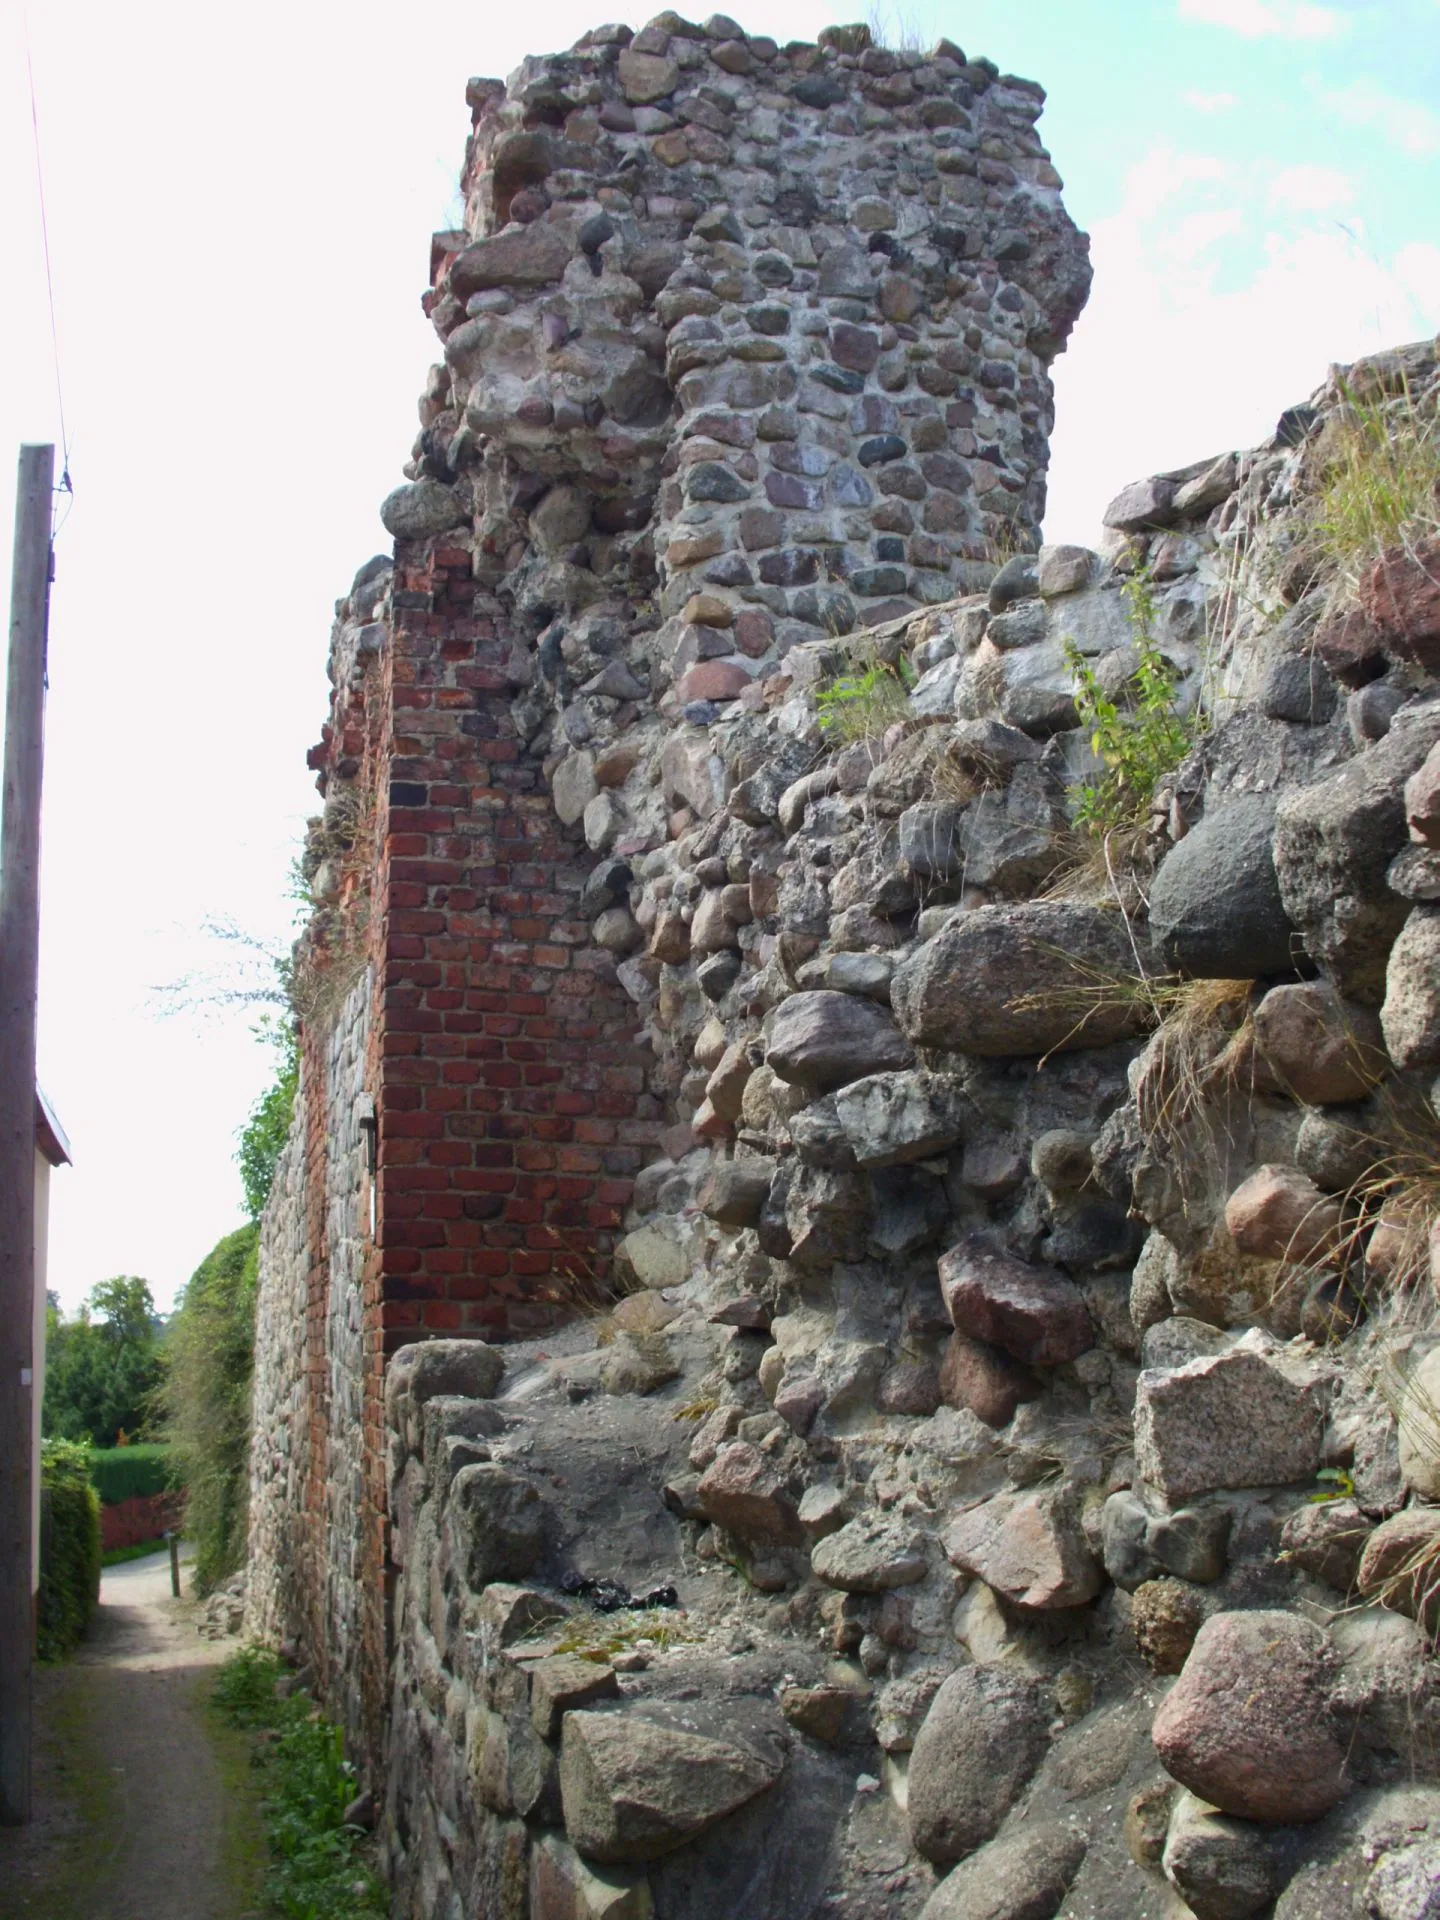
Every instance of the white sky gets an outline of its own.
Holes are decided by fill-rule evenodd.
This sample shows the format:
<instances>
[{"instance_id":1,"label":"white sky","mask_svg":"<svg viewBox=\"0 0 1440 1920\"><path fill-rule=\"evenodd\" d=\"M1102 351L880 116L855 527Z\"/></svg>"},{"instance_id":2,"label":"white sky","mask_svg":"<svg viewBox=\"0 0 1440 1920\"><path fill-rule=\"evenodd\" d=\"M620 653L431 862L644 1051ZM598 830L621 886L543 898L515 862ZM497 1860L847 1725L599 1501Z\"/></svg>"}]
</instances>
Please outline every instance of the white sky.
<instances>
[{"instance_id":1,"label":"white sky","mask_svg":"<svg viewBox=\"0 0 1440 1920\"><path fill-rule=\"evenodd\" d=\"M564 47L603 15L603 0L561 0L538 13L440 0L407 9L306 0L223 11L172 0L34 7L30 20L76 502L58 542L48 729L40 1072L75 1147L76 1168L52 1189L51 1279L70 1307L107 1274L142 1272L163 1304L240 1212L233 1137L271 1068L240 1018L161 1017L152 988L214 962L202 923L225 916L269 939L287 931L286 874L315 795L303 758L326 713L325 653L332 602L384 538L375 511L410 449L418 393L437 345L419 310L431 228L450 223L467 124L466 76L507 73L525 53ZM927 41L941 32L1050 88L1042 131L1066 180L1070 210L1093 234L1097 291L1058 372L1050 537L1093 539L1104 502L1130 478L1263 437L1280 410L1319 382L1327 363L1440 325L1440 257L1434 220L1440 117L1436 0L1328 6L1253 0L982 0L904 8L896 23ZM30 136L22 15L0 8L0 502L0 591L8 592L9 512L17 442L58 437ZM774 0L748 23L779 38L811 38L834 13L810 0Z\"/></svg>"}]
</instances>

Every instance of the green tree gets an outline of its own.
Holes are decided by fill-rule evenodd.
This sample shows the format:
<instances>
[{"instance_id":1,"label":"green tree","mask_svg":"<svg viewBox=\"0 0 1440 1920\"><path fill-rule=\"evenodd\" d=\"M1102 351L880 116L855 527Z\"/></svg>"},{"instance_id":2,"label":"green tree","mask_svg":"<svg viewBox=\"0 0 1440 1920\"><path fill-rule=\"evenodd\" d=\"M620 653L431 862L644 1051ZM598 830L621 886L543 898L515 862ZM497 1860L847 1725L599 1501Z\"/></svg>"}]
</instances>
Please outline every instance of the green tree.
<instances>
[{"instance_id":1,"label":"green tree","mask_svg":"<svg viewBox=\"0 0 1440 1920\"><path fill-rule=\"evenodd\" d=\"M152 1397L163 1375L158 1319L147 1282L137 1276L117 1276L96 1285L73 1321L47 1304L48 1347L42 1422L45 1435L107 1447L114 1445L121 1430L132 1437L146 1427Z\"/></svg>"},{"instance_id":2,"label":"green tree","mask_svg":"<svg viewBox=\"0 0 1440 1920\"><path fill-rule=\"evenodd\" d=\"M288 1136L299 1078L299 1060L297 1040L293 1028L274 1021L259 1028L259 1033L276 1047L279 1059L275 1082L258 1098L240 1134L236 1158L240 1173L246 1209L252 1221L258 1221L268 1200L280 1154Z\"/></svg>"},{"instance_id":3,"label":"green tree","mask_svg":"<svg viewBox=\"0 0 1440 1920\"><path fill-rule=\"evenodd\" d=\"M171 1441L174 1478L187 1492L185 1530L195 1546L195 1582L198 1592L209 1592L244 1560L246 1539L250 1392L260 1231L253 1223L221 1239L197 1269L181 1295L167 1334L168 1368L162 1396L165 1437Z\"/></svg>"}]
</instances>

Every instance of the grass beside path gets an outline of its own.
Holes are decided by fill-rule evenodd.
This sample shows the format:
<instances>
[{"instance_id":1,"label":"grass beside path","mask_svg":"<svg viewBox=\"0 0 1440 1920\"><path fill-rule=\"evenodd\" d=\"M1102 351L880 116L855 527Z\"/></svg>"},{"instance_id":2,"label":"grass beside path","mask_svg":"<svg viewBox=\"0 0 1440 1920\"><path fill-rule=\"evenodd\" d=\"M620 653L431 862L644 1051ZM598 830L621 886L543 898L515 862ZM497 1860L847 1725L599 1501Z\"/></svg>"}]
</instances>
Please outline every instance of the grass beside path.
<instances>
[{"instance_id":1,"label":"grass beside path","mask_svg":"<svg viewBox=\"0 0 1440 1920\"><path fill-rule=\"evenodd\" d=\"M212 1698L217 1718L249 1739L250 1765L258 1774L269 1863L264 1889L268 1912L287 1920L355 1920L388 1914L388 1895L371 1867L372 1844L365 1830L345 1824L344 1815L357 1790L354 1769L344 1758L342 1732L328 1722L302 1690L283 1696L276 1689L287 1671L274 1656L250 1647L231 1657L217 1677Z\"/></svg>"}]
</instances>

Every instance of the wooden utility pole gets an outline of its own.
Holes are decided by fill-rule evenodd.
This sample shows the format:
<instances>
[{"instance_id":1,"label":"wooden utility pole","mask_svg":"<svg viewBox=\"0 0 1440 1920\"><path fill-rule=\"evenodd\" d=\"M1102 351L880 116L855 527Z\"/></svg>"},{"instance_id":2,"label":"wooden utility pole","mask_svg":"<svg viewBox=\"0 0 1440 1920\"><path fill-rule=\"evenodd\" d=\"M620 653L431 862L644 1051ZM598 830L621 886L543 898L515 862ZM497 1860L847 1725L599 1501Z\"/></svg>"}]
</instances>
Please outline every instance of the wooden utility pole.
<instances>
[{"instance_id":1,"label":"wooden utility pole","mask_svg":"<svg viewBox=\"0 0 1440 1920\"><path fill-rule=\"evenodd\" d=\"M35 1136L39 852L45 669L51 559L54 447L27 444L20 448L16 504L0 836L0 1825L20 1825L30 1819L34 1613L32 1593L33 1511Z\"/></svg>"}]
</instances>

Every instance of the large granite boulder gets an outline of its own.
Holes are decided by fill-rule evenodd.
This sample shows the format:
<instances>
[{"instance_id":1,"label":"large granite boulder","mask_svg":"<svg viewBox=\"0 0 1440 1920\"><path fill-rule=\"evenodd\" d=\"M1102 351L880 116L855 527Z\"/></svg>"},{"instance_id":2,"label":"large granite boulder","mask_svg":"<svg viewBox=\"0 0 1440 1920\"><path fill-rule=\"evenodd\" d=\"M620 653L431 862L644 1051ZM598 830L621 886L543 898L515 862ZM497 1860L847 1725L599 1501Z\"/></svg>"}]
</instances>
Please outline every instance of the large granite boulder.
<instances>
[{"instance_id":1,"label":"large granite boulder","mask_svg":"<svg viewBox=\"0 0 1440 1920\"><path fill-rule=\"evenodd\" d=\"M1100 1568L1087 1543L1074 1502L1062 1489L1045 1488L1018 1494L1004 1493L964 1512L950 1522L942 1535L945 1553L953 1565L979 1579L1013 1605L1039 1611L1076 1607L1094 1598L1103 1583Z\"/></svg>"},{"instance_id":2,"label":"large granite boulder","mask_svg":"<svg viewBox=\"0 0 1440 1920\"><path fill-rule=\"evenodd\" d=\"M989 906L956 916L896 970L890 990L900 1030L917 1045L988 1056L1026 1057L1106 1045L1142 1030L1148 1017L1136 956L1123 918L1118 912L1074 903L1037 901L1019 905Z\"/></svg>"},{"instance_id":3,"label":"large granite boulder","mask_svg":"<svg viewBox=\"0 0 1440 1920\"><path fill-rule=\"evenodd\" d=\"M958 1081L920 1070L869 1075L846 1086L834 1096L835 1113L856 1161L861 1167L882 1168L931 1157L948 1149L962 1138L966 1105Z\"/></svg>"},{"instance_id":4,"label":"large granite boulder","mask_svg":"<svg viewBox=\"0 0 1440 1920\"><path fill-rule=\"evenodd\" d=\"M1027 1822L1021 1831L994 1841L954 1869L928 1899L919 1920L1050 1920L1059 1912L1087 1854L1087 1838L1081 1824L1056 1819L1042 1823Z\"/></svg>"},{"instance_id":5,"label":"large granite boulder","mask_svg":"<svg viewBox=\"0 0 1440 1920\"><path fill-rule=\"evenodd\" d=\"M1293 931L1283 903L1273 853L1275 806L1274 795L1232 796L1205 815L1165 858L1150 889L1150 935L1167 966L1189 976L1242 979L1291 970Z\"/></svg>"},{"instance_id":6,"label":"large granite boulder","mask_svg":"<svg viewBox=\"0 0 1440 1920\"><path fill-rule=\"evenodd\" d=\"M1135 1417L1135 1460L1142 1479L1173 1503L1213 1490L1290 1484L1312 1480L1320 1464L1326 1406L1318 1384L1297 1367L1280 1363L1263 1333L1250 1333L1224 1352L1202 1356L1174 1369L1146 1369L1138 1379Z\"/></svg>"},{"instance_id":7,"label":"large granite boulder","mask_svg":"<svg viewBox=\"0 0 1440 1920\"><path fill-rule=\"evenodd\" d=\"M829 989L792 994L776 1011L770 1033L766 1064L782 1079L819 1095L869 1075L905 1068L913 1061L913 1052L886 1008L873 1001Z\"/></svg>"},{"instance_id":8,"label":"large granite boulder","mask_svg":"<svg viewBox=\"0 0 1440 1920\"><path fill-rule=\"evenodd\" d=\"M1386 961L1406 918L1407 904L1388 888L1385 871L1408 842L1405 786L1440 738L1440 704L1397 713L1389 733L1326 778L1283 797L1276 810L1274 854L1282 901L1311 958L1324 968L1341 992L1365 1005L1378 1005L1384 996Z\"/></svg>"},{"instance_id":9,"label":"large granite boulder","mask_svg":"<svg viewBox=\"0 0 1440 1920\"><path fill-rule=\"evenodd\" d=\"M773 1784L783 1769L783 1756L751 1740L716 1738L649 1720L635 1713L574 1711L564 1717L560 1763L560 1787L567 1835L581 1855L606 1864L652 1860L686 1843Z\"/></svg>"},{"instance_id":10,"label":"large granite boulder","mask_svg":"<svg viewBox=\"0 0 1440 1920\"><path fill-rule=\"evenodd\" d=\"M1026 1366L1055 1366L1074 1359L1094 1345L1094 1329L1080 1290L1055 1269L1024 1263L980 1233L970 1233L947 1252L939 1263L939 1280L947 1309L958 1334L1001 1349Z\"/></svg>"},{"instance_id":11,"label":"large granite boulder","mask_svg":"<svg viewBox=\"0 0 1440 1920\"><path fill-rule=\"evenodd\" d=\"M1331 1695L1338 1663L1327 1634L1308 1621L1285 1611L1262 1611L1214 1614L1201 1628L1181 1676L1157 1713L1152 1734L1161 1762L1175 1779L1222 1812L1252 1820L1294 1823L1319 1819L1346 1792L1345 1749L1331 1722Z\"/></svg>"},{"instance_id":12,"label":"large granite boulder","mask_svg":"<svg viewBox=\"0 0 1440 1920\"><path fill-rule=\"evenodd\" d=\"M971 1665L949 1676L936 1695L913 1747L908 1776L908 1807L912 1844L926 1858L938 1864L957 1860L992 1838L1037 1768L1048 1744L1048 1714L1037 1685L1016 1674Z\"/></svg>"}]
</instances>

